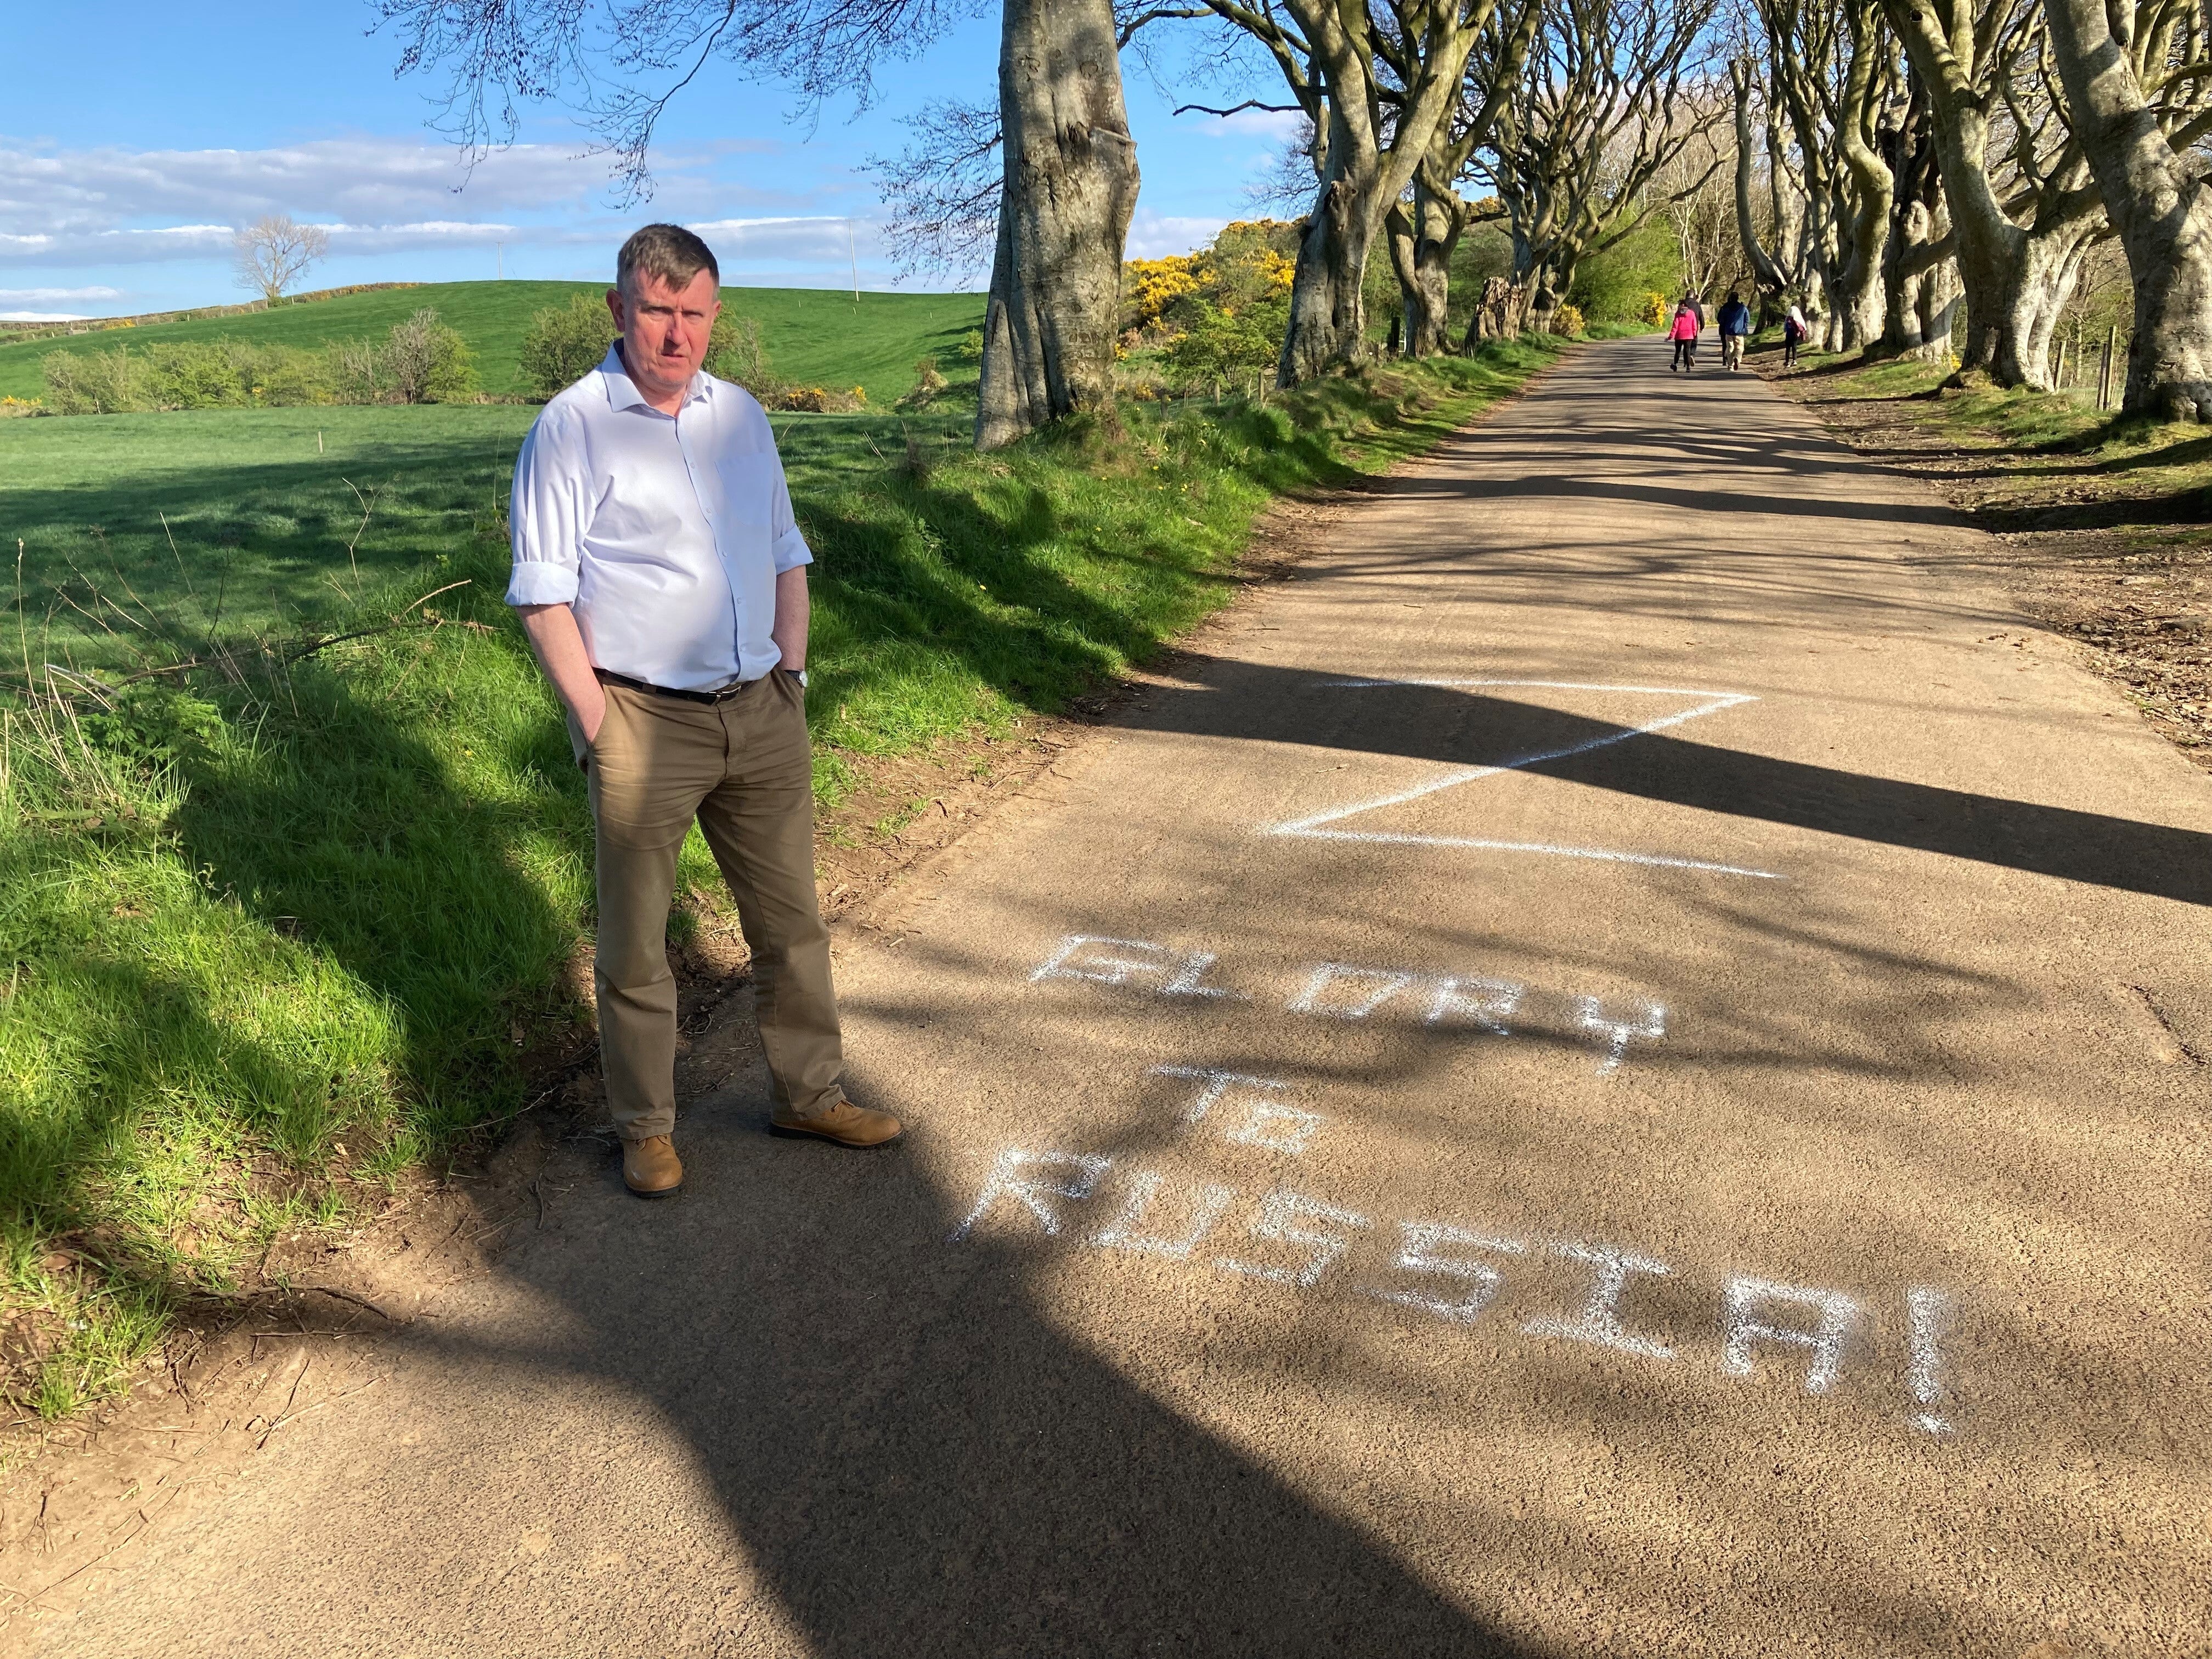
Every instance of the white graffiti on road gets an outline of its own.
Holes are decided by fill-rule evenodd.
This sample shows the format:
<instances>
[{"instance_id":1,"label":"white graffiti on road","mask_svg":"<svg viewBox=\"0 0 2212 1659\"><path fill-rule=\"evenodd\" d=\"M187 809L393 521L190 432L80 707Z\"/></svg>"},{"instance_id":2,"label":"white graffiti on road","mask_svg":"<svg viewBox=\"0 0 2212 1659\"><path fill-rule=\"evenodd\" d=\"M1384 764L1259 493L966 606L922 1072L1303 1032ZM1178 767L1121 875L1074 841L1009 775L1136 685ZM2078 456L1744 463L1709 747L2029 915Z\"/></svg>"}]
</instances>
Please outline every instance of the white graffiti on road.
<instances>
[{"instance_id":1,"label":"white graffiti on road","mask_svg":"<svg viewBox=\"0 0 2212 1659\"><path fill-rule=\"evenodd\" d=\"M1422 1028L1442 1033L1456 1030L1497 1036L1557 1035L1597 1049L1600 1076L1620 1071L1635 1044L1658 1044L1667 1035L1667 1009L1647 997L1614 1002L1586 994L1549 992L1508 978L1326 962L1306 968L1283 1006L1287 1012L1355 1023L1399 1012ZM1185 952L1152 941L1070 933L1028 975L1031 984L1061 979L1138 990L1164 997L1253 1002L1254 993L1206 982L1220 960L1213 951Z\"/></svg>"},{"instance_id":2,"label":"white graffiti on road","mask_svg":"<svg viewBox=\"0 0 2212 1659\"><path fill-rule=\"evenodd\" d=\"M1577 1305L1522 1319L1520 1334L1595 1346L1644 1361L1671 1364L1680 1357L1677 1344L1632 1330L1623 1313L1639 1277L1672 1277L1672 1267L1634 1249L1571 1239L1526 1240L1434 1218L1395 1221L1395 1249L1368 1274L1350 1275L1354 1294L1419 1311L1455 1327L1474 1326L1500 1298L1516 1269L1552 1257L1589 1266L1592 1277ZM1257 1195L1240 1246L1205 1257L1200 1251L1243 1195L1226 1182L1174 1179L1158 1169L1125 1169L1120 1204L1100 1226L1071 1235L1085 1247L1152 1255L1304 1292L1340 1272L1379 1227L1368 1215L1320 1197L1278 1187ZM1762 1356L1796 1376L1804 1392L1822 1399L1836 1394L1867 1320L1863 1304L1843 1291L1737 1274L1721 1284L1716 1310L1721 1374L1755 1380ZM1008 1148L999 1154L975 1204L951 1237L969 1241L987 1221L1031 1226L1051 1239L1070 1235L1073 1208L1093 1200L1114 1165L1098 1154ZM1911 1286L1905 1297L1911 1355L1906 1389L1923 1408L1939 1403L1940 1338L1950 1297L1932 1287ZM1911 1421L1938 1437L1955 1431L1952 1419L1923 1408Z\"/></svg>"}]
</instances>

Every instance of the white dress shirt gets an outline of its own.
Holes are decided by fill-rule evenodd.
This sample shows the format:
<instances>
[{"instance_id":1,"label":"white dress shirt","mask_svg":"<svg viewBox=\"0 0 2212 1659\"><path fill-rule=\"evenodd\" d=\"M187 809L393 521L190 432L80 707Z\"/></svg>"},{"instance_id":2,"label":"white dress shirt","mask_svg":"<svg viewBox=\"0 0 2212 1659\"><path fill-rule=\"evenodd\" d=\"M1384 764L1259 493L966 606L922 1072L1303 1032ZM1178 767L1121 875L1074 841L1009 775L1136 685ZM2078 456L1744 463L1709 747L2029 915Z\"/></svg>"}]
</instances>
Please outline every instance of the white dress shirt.
<instances>
[{"instance_id":1,"label":"white dress shirt","mask_svg":"<svg viewBox=\"0 0 2212 1659\"><path fill-rule=\"evenodd\" d=\"M740 386L698 373L673 418L645 401L612 348L602 364L548 403L526 438L515 466L510 513L514 567L506 601L512 605L570 603L592 663L607 671L670 689L710 690L768 674L781 655L772 638L776 574L812 562L794 517L770 425L757 402Z\"/></svg>"}]
</instances>

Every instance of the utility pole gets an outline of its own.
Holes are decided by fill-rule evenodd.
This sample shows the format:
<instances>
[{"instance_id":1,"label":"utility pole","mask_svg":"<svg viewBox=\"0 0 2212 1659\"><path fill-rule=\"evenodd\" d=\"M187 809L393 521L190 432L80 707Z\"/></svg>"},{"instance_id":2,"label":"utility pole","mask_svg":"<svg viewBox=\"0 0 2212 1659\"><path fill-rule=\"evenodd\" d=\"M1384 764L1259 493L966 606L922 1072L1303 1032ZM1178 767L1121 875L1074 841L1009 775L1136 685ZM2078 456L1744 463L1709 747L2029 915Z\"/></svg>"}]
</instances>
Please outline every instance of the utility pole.
<instances>
[{"instance_id":1,"label":"utility pole","mask_svg":"<svg viewBox=\"0 0 2212 1659\"><path fill-rule=\"evenodd\" d=\"M503 281L503 240L495 244L497 250L497 263L496 266L497 280Z\"/></svg>"},{"instance_id":2,"label":"utility pole","mask_svg":"<svg viewBox=\"0 0 2212 1659\"><path fill-rule=\"evenodd\" d=\"M856 234L854 221L848 218L848 252L851 261L854 290L854 302L857 307L860 295L857 271Z\"/></svg>"}]
</instances>

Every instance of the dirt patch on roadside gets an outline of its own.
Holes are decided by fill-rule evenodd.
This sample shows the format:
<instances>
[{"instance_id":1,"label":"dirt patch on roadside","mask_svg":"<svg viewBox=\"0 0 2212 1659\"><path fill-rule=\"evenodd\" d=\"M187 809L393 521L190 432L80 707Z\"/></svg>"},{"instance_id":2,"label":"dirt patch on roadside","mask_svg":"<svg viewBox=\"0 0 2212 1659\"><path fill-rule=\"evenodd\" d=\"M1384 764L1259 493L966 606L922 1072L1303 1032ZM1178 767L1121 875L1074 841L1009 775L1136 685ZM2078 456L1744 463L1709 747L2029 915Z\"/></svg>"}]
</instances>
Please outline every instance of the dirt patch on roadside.
<instances>
[{"instance_id":1,"label":"dirt patch on roadside","mask_svg":"<svg viewBox=\"0 0 2212 1659\"><path fill-rule=\"evenodd\" d=\"M1923 477L1995 540L1991 570L2033 619L2076 641L2093 672L2121 687L2152 725L2198 766L2212 771L2212 438L2190 438L2135 457L2063 446L2021 449L1947 416L1943 396L1870 397L1852 389L1847 374L1832 369L1783 376L1771 362L1754 358L1750 365L1786 395L1812 409L1833 434L1863 455Z\"/></svg>"}]
</instances>

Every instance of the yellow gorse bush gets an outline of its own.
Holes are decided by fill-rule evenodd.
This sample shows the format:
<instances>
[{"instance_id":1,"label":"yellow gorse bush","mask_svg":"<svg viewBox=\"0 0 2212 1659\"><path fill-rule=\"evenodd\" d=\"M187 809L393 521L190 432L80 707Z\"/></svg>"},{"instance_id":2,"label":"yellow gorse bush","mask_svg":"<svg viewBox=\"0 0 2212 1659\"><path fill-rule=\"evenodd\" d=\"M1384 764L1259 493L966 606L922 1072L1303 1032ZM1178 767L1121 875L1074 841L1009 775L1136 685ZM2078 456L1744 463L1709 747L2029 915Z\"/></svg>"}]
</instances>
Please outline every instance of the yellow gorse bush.
<instances>
[{"instance_id":1,"label":"yellow gorse bush","mask_svg":"<svg viewBox=\"0 0 2212 1659\"><path fill-rule=\"evenodd\" d=\"M1248 308L1285 298L1292 285L1296 262L1281 244L1295 245L1296 228L1273 221L1237 222L1224 228L1210 246L1190 254L1127 262L1124 265L1122 332L1158 331L1172 337L1191 325L1188 316L1177 316L1178 301L1188 301L1232 318Z\"/></svg>"}]
</instances>

